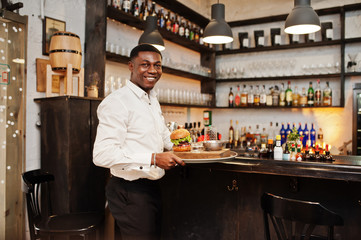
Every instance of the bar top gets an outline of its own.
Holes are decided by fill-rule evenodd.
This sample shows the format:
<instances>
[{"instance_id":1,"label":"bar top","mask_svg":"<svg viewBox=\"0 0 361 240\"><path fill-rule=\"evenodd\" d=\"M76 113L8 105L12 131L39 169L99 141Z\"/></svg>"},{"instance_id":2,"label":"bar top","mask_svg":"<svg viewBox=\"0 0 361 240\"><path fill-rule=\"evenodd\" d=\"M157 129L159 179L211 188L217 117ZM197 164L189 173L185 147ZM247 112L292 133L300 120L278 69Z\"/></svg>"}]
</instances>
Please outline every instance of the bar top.
<instances>
[{"instance_id":1,"label":"bar top","mask_svg":"<svg viewBox=\"0 0 361 240\"><path fill-rule=\"evenodd\" d=\"M288 176L303 177L338 180L353 181L361 182L361 156L345 156L337 155L332 158L336 161L330 162L300 161L291 161L242 157L237 157L232 161L228 161L220 163L206 164L200 164L204 167L210 167L219 170L223 170L237 172L257 173L264 174L281 175Z\"/></svg>"}]
</instances>

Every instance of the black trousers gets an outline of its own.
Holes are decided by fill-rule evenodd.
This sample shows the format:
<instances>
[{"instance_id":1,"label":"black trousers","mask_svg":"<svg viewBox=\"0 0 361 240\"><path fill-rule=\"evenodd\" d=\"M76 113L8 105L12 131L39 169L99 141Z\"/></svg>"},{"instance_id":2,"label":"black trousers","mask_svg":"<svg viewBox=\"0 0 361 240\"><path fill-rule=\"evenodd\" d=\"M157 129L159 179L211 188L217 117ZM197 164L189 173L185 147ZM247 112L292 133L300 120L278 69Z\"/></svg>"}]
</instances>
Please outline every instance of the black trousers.
<instances>
[{"instance_id":1,"label":"black trousers","mask_svg":"<svg viewBox=\"0 0 361 240\"><path fill-rule=\"evenodd\" d=\"M116 177L112 176L109 181L106 188L106 194L109 208L121 232L122 240L159 240L161 233L161 214L162 208L159 184L157 180L140 179L133 181L129 181Z\"/></svg>"}]
</instances>

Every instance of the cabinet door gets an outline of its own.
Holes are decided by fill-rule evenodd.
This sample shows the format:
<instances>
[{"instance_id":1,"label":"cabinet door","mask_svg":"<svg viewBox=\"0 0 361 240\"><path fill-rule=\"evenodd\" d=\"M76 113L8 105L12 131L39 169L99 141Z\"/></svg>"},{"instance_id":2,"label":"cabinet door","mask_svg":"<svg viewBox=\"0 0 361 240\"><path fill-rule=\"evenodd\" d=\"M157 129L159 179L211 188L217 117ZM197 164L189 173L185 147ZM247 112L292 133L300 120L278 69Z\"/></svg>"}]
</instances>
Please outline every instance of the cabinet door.
<instances>
[{"instance_id":1,"label":"cabinet door","mask_svg":"<svg viewBox=\"0 0 361 240\"><path fill-rule=\"evenodd\" d=\"M228 188L232 189L232 181L236 179L236 174L220 171L211 170L206 168L185 167L173 170L168 172L162 181L164 204L163 235L164 239L220 239L228 240L237 239L238 224L237 215L237 192L234 188L231 192Z\"/></svg>"}]
</instances>

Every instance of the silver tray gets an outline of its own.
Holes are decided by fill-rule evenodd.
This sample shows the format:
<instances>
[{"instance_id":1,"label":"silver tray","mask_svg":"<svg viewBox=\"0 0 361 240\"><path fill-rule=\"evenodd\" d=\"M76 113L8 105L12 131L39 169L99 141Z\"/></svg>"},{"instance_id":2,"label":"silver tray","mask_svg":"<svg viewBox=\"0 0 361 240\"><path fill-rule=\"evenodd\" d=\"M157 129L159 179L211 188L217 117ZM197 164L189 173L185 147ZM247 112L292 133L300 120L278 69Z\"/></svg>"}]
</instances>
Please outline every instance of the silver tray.
<instances>
[{"instance_id":1,"label":"silver tray","mask_svg":"<svg viewBox=\"0 0 361 240\"><path fill-rule=\"evenodd\" d=\"M231 155L227 157L217 158L198 159L181 159L186 163L198 163L196 164L203 163L211 163L227 161L233 160L237 155L237 153L232 151L231 150Z\"/></svg>"}]
</instances>

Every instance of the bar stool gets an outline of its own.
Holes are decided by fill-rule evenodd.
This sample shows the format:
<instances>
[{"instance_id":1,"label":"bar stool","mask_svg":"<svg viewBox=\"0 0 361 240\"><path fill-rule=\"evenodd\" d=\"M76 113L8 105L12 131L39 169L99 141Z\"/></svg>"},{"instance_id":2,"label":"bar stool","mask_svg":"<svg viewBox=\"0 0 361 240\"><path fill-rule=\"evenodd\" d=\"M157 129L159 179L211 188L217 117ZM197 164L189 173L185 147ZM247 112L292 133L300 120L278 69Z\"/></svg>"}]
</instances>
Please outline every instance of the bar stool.
<instances>
[{"instance_id":1,"label":"bar stool","mask_svg":"<svg viewBox=\"0 0 361 240\"><path fill-rule=\"evenodd\" d=\"M330 240L334 239L334 226L338 226L343 225L343 220L340 216L324 207L318 202L303 201L299 200L285 198L268 193L264 193L261 199L261 205L264 215L265 239L270 240L270 232L269 219L271 220L277 236L278 240L297 240L326 239ZM312 235L316 226L327 226L328 230L328 235L325 237Z\"/></svg>"}]
</instances>

